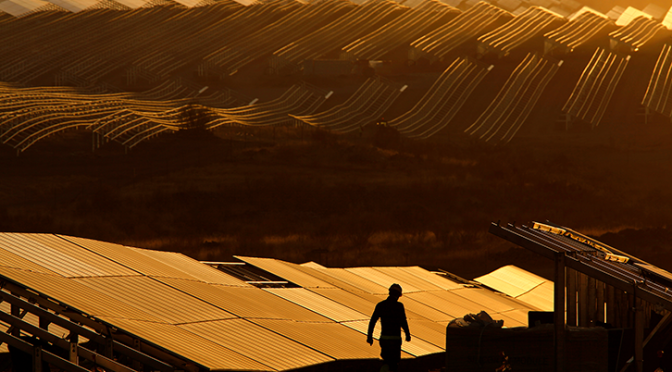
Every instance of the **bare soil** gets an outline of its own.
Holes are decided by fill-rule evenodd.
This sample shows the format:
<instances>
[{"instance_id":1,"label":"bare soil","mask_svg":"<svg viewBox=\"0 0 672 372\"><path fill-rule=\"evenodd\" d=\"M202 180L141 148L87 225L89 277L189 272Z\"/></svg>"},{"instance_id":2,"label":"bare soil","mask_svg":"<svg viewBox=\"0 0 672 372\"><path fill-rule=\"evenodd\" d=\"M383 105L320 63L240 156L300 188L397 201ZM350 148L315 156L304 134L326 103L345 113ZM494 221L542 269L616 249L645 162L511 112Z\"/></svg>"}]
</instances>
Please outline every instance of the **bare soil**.
<instances>
[{"instance_id":1,"label":"bare soil","mask_svg":"<svg viewBox=\"0 0 672 372\"><path fill-rule=\"evenodd\" d=\"M236 254L278 258L294 262L314 261L329 266L390 265L418 265L431 269L441 268L470 279L511 263L545 276L551 276L551 263L486 232L491 221L526 223L548 220L579 230L672 271L669 224L672 201L672 129L668 119L662 118L644 126L549 131L545 136L529 134L506 146L491 147L461 136L418 142L392 138L369 127L362 138L295 129L244 131L233 128L212 132L193 130L162 136L127 153L113 142L92 153L90 133L72 132L53 137L17 157L12 149L0 147L0 231L61 233L159 250L181 251L198 259L228 261Z\"/></svg>"}]
</instances>

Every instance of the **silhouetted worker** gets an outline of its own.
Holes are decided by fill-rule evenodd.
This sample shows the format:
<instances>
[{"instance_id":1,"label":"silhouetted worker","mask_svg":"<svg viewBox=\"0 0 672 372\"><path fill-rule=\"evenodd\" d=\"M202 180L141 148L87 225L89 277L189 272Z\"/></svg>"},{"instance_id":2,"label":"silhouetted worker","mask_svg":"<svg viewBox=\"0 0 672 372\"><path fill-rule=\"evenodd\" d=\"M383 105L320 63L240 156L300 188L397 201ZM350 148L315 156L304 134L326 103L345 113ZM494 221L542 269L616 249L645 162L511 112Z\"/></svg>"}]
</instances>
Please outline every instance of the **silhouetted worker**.
<instances>
[{"instance_id":1,"label":"silhouetted worker","mask_svg":"<svg viewBox=\"0 0 672 372\"><path fill-rule=\"evenodd\" d=\"M381 369L382 372L386 365L390 371L397 371L397 366L400 359L402 340L401 335L401 328L405 333L407 342L411 342L411 337L406 317L404 306L398 300L402 295L402 289L400 285L395 283L390 286L389 291L389 295L387 299L378 303L371 318L368 329L367 341L371 346L373 343L373 332L377 321L380 317L382 329L379 341L381 348L381 356L385 363Z\"/></svg>"}]
</instances>

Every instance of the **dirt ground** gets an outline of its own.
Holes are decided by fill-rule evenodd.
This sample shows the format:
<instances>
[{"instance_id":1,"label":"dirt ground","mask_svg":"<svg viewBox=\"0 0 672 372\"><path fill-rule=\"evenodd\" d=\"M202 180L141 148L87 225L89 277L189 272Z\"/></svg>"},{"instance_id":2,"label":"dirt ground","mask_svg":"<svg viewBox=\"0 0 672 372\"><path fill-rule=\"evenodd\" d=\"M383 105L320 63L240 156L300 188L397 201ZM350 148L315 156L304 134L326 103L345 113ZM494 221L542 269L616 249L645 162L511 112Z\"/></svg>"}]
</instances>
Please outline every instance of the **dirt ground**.
<instances>
[{"instance_id":1,"label":"dirt ground","mask_svg":"<svg viewBox=\"0 0 672 372\"><path fill-rule=\"evenodd\" d=\"M17 157L12 149L0 147L0 231L59 233L116 242L140 247L183 252L199 259L228 261L236 254L278 258L294 262L314 261L329 266L390 265L418 265L431 269L441 268L470 279L510 263L545 276L551 276L551 263L486 232L492 221L524 223L548 220L597 237L616 247L672 271L669 207L672 203L672 127L667 119L648 125L611 130L607 128L560 130L544 137L524 136L509 146L488 147L463 137L425 142L383 140L373 127L361 138L294 129L249 133L231 128L214 132L186 131L162 136L127 153L113 142L92 153L89 132L71 132L51 138Z\"/></svg>"}]
</instances>

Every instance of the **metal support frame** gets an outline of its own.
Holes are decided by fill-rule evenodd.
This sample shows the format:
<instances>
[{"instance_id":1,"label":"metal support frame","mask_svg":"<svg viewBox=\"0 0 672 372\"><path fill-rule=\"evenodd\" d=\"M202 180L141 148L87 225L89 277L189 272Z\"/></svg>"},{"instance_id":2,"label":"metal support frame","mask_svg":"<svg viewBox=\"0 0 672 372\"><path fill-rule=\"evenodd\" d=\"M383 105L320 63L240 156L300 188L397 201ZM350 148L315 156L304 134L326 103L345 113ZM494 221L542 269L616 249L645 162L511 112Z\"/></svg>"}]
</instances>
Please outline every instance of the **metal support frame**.
<instances>
[{"instance_id":1,"label":"metal support frame","mask_svg":"<svg viewBox=\"0 0 672 372\"><path fill-rule=\"evenodd\" d=\"M554 261L555 255L562 249L552 247L541 242L532 240L514 231L514 227L510 225L507 227L493 223L488 231L493 234ZM566 254L565 261L566 267L570 268L594 278L615 288L628 292L632 292L633 284L631 281L614 276L596 267L587 264L583 261L587 258L575 257ZM658 296L645 287L639 287L637 291L637 297L650 303L657 303L667 310L672 311L672 300Z\"/></svg>"},{"instance_id":2,"label":"metal support frame","mask_svg":"<svg viewBox=\"0 0 672 372\"><path fill-rule=\"evenodd\" d=\"M42 340L50 343L64 350L70 350L72 347L72 343L64 339L54 335L43 329L35 326L21 319L0 311L0 320L6 323L10 324L35 336ZM75 344L77 355L84 358L92 361L97 365L115 372L135 372L135 371L115 361L109 357L101 355ZM41 372L41 349L35 346L34 351L33 366L35 372Z\"/></svg>"},{"instance_id":3,"label":"metal support frame","mask_svg":"<svg viewBox=\"0 0 672 372\"><path fill-rule=\"evenodd\" d=\"M117 363L112 360L113 352L117 352L129 358L158 371L165 372L175 372L175 367L149 355L143 351L137 350L113 339L109 336L103 336L107 327L73 311L12 284L5 282L2 287L11 287L12 294L0 290L0 301L7 301L17 311L23 309L23 314L29 312L51 323L56 324L70 331L69 341L53 335L46 330L34 326L22 320L22 316L0 312L0 319L9 323L12 328L18 330L23 329L35 335L46 338L55 337L47 340L68 351L70 362L75 362L79 356L89 359L95 357L99 366L101 361L112 366ZM106 355L102 355L94 353L77 345L79 335L104 346ZM27 298L32 302L36 302L39 306L34 305L18 297L19 295ZM132 371L126 367L117 370L108 366L107 368L114 371ZM63 314L71 320L62 317L57 314ZM56 314L49 312L45 308L56 312ZM92 330L83 326L95 329ZM113 363L108 363L106 359Z\"/></svg>"},{"instance_id":4,"label":"metal support frame","mask_svg":"<svg viewBox=\"0 0 672 372\"><path fill-rule=\"evenodd\" d=\"M563 367L560 357L565 339L558 336L564 329L564 318L560 318L560 314L564 315L564 310L560 306L565 304L564 292L565 282L564 270L569 268L569 287L573 287L572 278L572 270L576 270L583 278L576 280L579 287L583 286L585 281L585 288L580 288L578 293L583 294L582 302L589 302L581 308L579 322L583 325L589 321L604 320L604 293L606 284L607 316L607 322L613 322L617 316L615 308L620 297L628 303L628 314L624 319L633 327L635 332L633 356L620 371L625 372L631 365L635 366L637 372L643 372L644 348L655 334L661 329L669 327L672 321L672 315L668 313L645 340L644 336L645 316L643 302L659 305L667 310L672 312L672 300L657 295L644 285L645 283L637 280L633 281L613 275L588 262L592 259L587 257L567 255L565 250L559 245L551 241L539 241L533 240L516 231L513 225L503 226L493 223L488 232L555 261L555 292L554 296L555 326L555 349L556 362L555 371L561 372ZM575 309L569 309L574 302L567 298L568 316L573 313ZM569 296L575 296L574 288L568 288Z\"/></svg>"},{"instance_id":5,"label":"metal support frame","mask_svg":"<svg viewBox=\"0 0 672 372\"><path fill-rule=\"evenodd\" d=\"M8 333L0 332L0 341L12 346L25 353L33 356L34 360L33 364L34 368L41 368L41 362L44 361L53 365L64 371L75 372L89 372L88 370L82 367L44 350ZM39 348L39 352L35 351Z\"/></svg>"}]
</instances>

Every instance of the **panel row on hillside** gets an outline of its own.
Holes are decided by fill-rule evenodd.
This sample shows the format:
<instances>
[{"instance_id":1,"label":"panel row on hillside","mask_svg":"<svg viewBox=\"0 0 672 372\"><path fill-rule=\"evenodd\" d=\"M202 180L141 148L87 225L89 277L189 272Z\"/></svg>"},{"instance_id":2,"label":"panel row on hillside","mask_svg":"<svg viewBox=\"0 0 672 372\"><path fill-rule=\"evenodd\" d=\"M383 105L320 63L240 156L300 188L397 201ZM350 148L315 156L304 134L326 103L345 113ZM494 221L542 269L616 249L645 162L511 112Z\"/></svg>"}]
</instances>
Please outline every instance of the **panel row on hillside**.
<instances>
[{"instance_id":1,"label":"panel row on hillside","mask_svg":"<svg viewBox=\"0 0 672 372\"><path fill-rule=\"evenodd\" d=\"M309 74L310 61L331 57L345 75L368 70L370 59L408 58L407 62L446 64L446 71L412 109L389 123L410 138L429 138L444 129L469 98L469 93L480 84L490 84L482 69L459 72L467 64L449 65L451 61L514 59L523 57L522 51L539 49L526 54L557 58L580 48L585 52L603 41L593 59L586 66L563 110L567 117L598 125L627 63L618 63L619 69L609 70L615 61L628 61L630 54L671 34L662 24L640 12L626 11L615 24L605 16L585 8L567 20L537 4L516 15L486 2L478 2L464 12L434 0L411 2L410 7L386 0L370 0L361 4L338 0L307 3L290 0L277 0L245 6L229 0L192 8L174 3L124 10L101 8L69 13L57 11L38 12L22 18L0 17L0 80L29 85L44 81L81 87L81 94L57 98L55 88L43 88L44 94L27 97L29 89L7 84L2 94L25 103L1 101L0 141L21 151L52 134L75 128L86 128L99 136L93 141L114 140L130 148L157 134L197 126L213 128L223 125L261 126L306 124L343 133L353 132L380 119L402 93L402 83L374 79L367 81L346 100L320 113L321 105L337 87L309 87L304 83L287 88L284 95L267 102L253 103L224 87L223 80L255 63L267 63L266 74ZM477 136L487 140L497 128L508 128L507 143L519 131L553 74L536 72L529 77L546 76L539 82L512 75L509 82L524 85L518 93L528 92L532 101L510 113L498 102L503 122L485 124L479 120L467 133L479 127L487 131ZM169 85L172 90L150 99L138 98L124 90L164 91ZM506 102L522 100L526 97L506 98ZM495 86L492 90L514 88ZM199 79L199 83L189 82L189 78ZM441 102L440 97L454 97Z\"/></svg>"},{"instance_id":2,"label":"panel row on hillside","mask_svg":"<svg viewBox=\"0 0 672 372\"><path fill-rule=\"evenodd\" d=\"M454 318L484 310L509 327L526 325L528 311L540 308L483 287L458 283L418 267L388 267L328 268L315 264L298 265L274 259L238 257L249 266L283 279L289 284L285 287L256 287L227 273L177 253L152 251L74 237L49 234L24 234L2 233L0 237L0 275L5 284L0 294L13 305L0 307L0 328L4 331L12 325L27 335L39 334L42 339L57 339L65 327L73 334L80 333L90 341L114 344L114 353L106 354L110 364L118 351L131 346L137 350L133 356L153 365L155 370L185 369L203 371L209 370L282 371L335 361L378 359L378 349L358 346L365 344L369 316L377 303L385 298L391 282L401 284L405 291L403 296L413 340L402 345L402 357L407 359L438 353L444 350L446 324ZM28 304L27 297L49 311L53 325L38 329L33 325L44 310ZM14 316L15 305L22 302L31 315L23 319ZM89 328L83 328L71 322L83 322ZM380 331L379 325L375 333L377 339Z\"/></svg>"}]
</instances>

